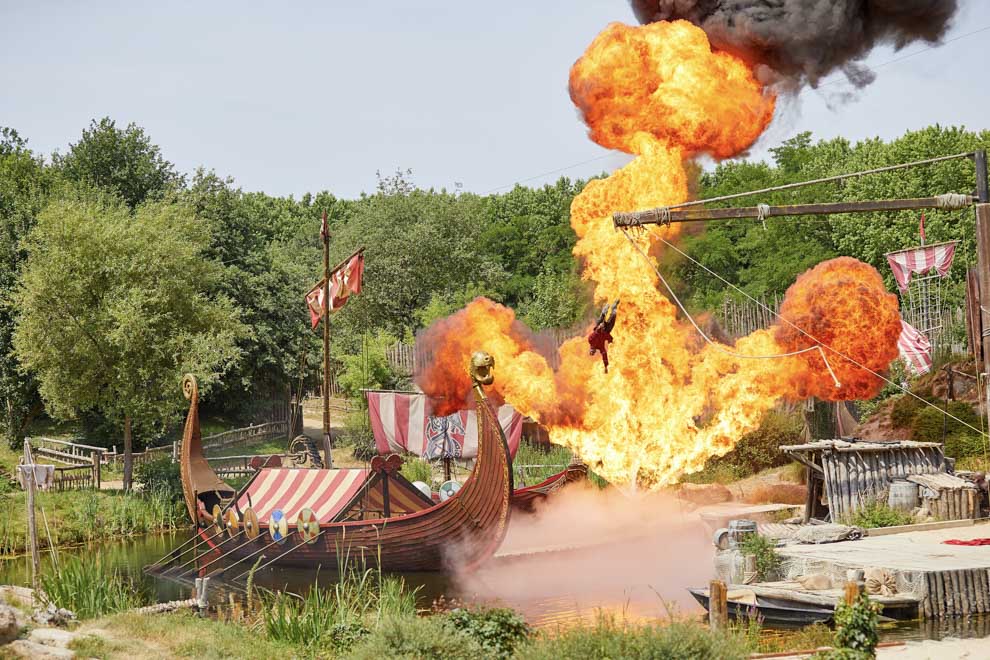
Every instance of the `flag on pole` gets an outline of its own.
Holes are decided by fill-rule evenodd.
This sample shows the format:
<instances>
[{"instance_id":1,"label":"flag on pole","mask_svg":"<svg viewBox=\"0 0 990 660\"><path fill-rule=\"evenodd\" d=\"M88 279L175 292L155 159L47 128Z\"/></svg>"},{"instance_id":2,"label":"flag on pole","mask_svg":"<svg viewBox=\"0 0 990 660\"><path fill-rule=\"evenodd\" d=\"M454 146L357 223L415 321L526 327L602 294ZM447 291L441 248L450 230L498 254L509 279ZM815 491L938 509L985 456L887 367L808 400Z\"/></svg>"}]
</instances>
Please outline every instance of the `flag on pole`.
<instances>
[{"instance_id":1,"label":"flag on pole","mask_svg":"<svg viewBox=\"0 0 990 660\"><path fill-rule=\"evenodd\" d=\"M920 219L919 231L920 237L920 241L922 245L925 245L926 238L925 227L925 214L922 212Z\"/></svg>"},{"instance_id":2,"label":"flag on pole","mask_svg":"<svg viewBox=\"0 0 990 660\"><path fill-rule=\"evenodd\" d=\"M329 240L328 218L325 209L322 214L321 227L320 234L321 242L325 243Z\"/></svg>"},{"instance_id":3,"label":"flag on pole","mask_svg":"<svg viewBox=\"0 0 990 660\"><path fill-rule=\"evenodd\" d=\"M330 311L335 311L341 308L352 294L360 294L362 289L364 261L363 252L359 252L350 258L330 275ZM325 308L323 279L306 294L306 303L310 316L313 329L317 328Z\"/></svg>"},{"instance_id":4,"label":"flag on pole","mask_svg":"<svg viewBox=\"0 0 990 660\"><path fill-rule=\"evenodd\" d=\"M331 312L339 309L344 305L351 294L360 294L362 287L364 260L363 252L353 256L343 265L330 275L330 306Z\"/></svg>"}]
</instances>

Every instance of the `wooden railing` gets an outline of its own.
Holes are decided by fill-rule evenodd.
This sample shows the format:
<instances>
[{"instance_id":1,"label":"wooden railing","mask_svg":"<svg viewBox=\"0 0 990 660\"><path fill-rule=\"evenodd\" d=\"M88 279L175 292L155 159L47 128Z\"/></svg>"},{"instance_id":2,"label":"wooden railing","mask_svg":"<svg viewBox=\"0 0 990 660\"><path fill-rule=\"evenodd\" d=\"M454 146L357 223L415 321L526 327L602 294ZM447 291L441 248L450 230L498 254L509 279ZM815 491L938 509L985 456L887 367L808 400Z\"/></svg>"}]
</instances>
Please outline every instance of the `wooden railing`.
<instances>
[{"instance_id":1,"label":"wooden railing","mask_svg":"<svg viewBox=\"0 0 990 660\"><path fill-rule=\"evenodd\" d=\"M55 467L53 478L52 490L60 491L86 489L92 488L100 489L100 469L99 464L89 465L83 465L67 467Z\"/></svg>"},{"instance_id":2,"label":"wooden railing","mask_svg":"<svg viewBox=\"0 0 990 660\"><path fill-rule=\"evenodd\" d=\"M252 467L251 464L254 459L261 459L262 466L273 456L278 456L282 465L286 465L286 455L282 454L270 454L268 455L252 455L217 457L208 457L207 460L214 472L221 478L250 475L254 474L258 468Z\"/></svg>"},{"instance_id":3,"label":"wooden railing","mask_svg":"<svg viewBox=\"0 0 990 660\"><path fill-rule=\"evenodd\" d=\"M211 435L203 438L203 450L218 449L237 445L263 441L286 435L288 431L288 421L276 421L232 430Z\"/></svg>"},{"instance_id":4,"label":"wooden railing","mask_svg":"<svg viewBox=\"0 0 990 660\"><path fill-rule=\"evenodd\" d=\"M105 463L112 459L113 453L104 448L66 441L42 437L31 437L30 440L34 453L53 462L71 466L89 466L93 464L93 455L99 456L100 462Z\"/></svg>"}]
</instances>

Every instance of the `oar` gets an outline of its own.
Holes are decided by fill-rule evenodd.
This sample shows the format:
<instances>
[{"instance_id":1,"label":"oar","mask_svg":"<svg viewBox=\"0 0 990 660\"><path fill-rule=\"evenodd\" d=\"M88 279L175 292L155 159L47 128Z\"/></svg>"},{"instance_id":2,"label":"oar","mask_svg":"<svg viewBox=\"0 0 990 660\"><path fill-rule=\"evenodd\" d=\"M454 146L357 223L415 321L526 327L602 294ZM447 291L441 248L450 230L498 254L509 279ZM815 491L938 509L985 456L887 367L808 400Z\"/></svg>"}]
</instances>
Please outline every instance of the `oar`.
<instances>
[{"instance_id":1,"label":"oar","mask_svg":"<svg viewBox=\"0 0 990 660\"><path fill-rule=\"evenodd\" d=\"M193 558L193 559L177 567L173 567L177 570L180 570L196 562L211 553L218 550L224 544L236 538L243 533L243 529L235 535L228 538L212 547L207 551ZM214 538L224 532L222 531L209 538ZM168 569L172 571L172 568Z\"/></svg>"},{"instance_id":2,"label":"oar","mask_svg":"<svg viewBox=\"0 0 990 660\"><path fill-rule=\"evenodd\" d=\"M178 552L180 557L181 555L180 551L190 544L200 539L199 534L194 534L191 538L179 546L171 550L165 555L158 560L146 566L143 570L147 571L161 564L165 559L175 559Z\"/></svg>"},{"instance_id":3,"label":"oar","mask_svg":"<svg viewBox=\"0 0 990 660\"><path fill-rule=\"evenodd\" d=\"M305 540L274 558L256 569L253 568L243 572L234 578L229 582L234 582L253 570L261 571L295 550L309 543L314 542L322 536L325 530L323 530L310 541Z\"/></svg>"},{"instance_id":4,"label":"oar","mask_svg":"<svg viewBox=\"0 0 990 660\"><path fill-rule=\"evenodd\" d=\"M258 550L238 560L229 566L219 569L207 577L211 577L219 576L222 578L223 574L229 569L246 560L255 556L281 542L277 541L272 541L272 542Z\"/></svg>"},{"instance_id":5,"label":"oar","mask_svg":"<svg viewBox=\"0 0 990 660\"><path fill-rule=\"evenodd\" d=\"M202 540L191 548L191 551L195 554L196 550L204 544L208 543L222 534L223 534L223 529L206 538ZM176 567L173 566L166 569L167 570L171 570ZM185 551L181 554L185 555ZM178 557L181 558L181 555Z\"/></svg>"}]
</instances>

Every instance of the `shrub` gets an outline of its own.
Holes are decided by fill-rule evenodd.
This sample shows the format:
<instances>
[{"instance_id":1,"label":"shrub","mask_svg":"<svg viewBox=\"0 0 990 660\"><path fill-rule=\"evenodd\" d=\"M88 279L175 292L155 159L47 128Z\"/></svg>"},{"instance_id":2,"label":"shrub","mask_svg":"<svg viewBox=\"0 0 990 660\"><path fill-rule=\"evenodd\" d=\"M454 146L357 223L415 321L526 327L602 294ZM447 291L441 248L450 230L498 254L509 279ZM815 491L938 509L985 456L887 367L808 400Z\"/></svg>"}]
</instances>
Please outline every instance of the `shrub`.
<instances>
[{"instance_id":1,"label":"shrub","mask_svg":"<svg viewBox=\"0 0 990 660\"><path fill-rule=\"evenodd\" d=\"M417 458L408 458L403 464L400 471L403 476L411 482L420 481L424 482L432 487L433 475L432 466L428 461Z\"/></svg>"},{"instance_id":2,"label":"shrub","mask_svg":"<svg viewBox=\"0 0 990 660\"><path fill-rule=\"evenodd\" d=\"M926 442L941 442L951 436L965 433L969 430L967 426L946 415L940 410L926 406L915 413L910 424L912 440ZM972 426L978 428L980 424L980 418L969 404L959 401L953 401L948 404L948 413L955 417Z\"/></svg>"},{"instance_id":3,"label":"shrub","mask_svg":"<svg viewBox=\"0 0 990 660\"><path fill-rule=\"evenodd\" d=\"M757 504L775 503L792 504L805 504L807 497L807 487L799 484L777 483L779 484L762 484L753 489L746 499L746 503Z\"/></svg>"},{"instance_id":4,"label":"shrub","mask_svg":"<svg viewBox=\"0 0 990 660\"><path fill-rule=\"evenodd\" d=\"M835 645L838 649L842 649L862 654L866 657L875 657L875 650L879 640L877 630L878 616L882 606L870 600L864 592L850 606L843 601L837 605L834 618L836 627L835 640Z\"/></svg>"},{"instance_id":5,"label":"shrub","mask_svg":"<svg viewBox=\"0 0 990 660\"><path fill-rule=\"evenodd\" d=\"M379 660L383 658L394 658L406 660L480 660L489 656L484 649L474 638L456 629L442 616L421 618L413 616L398 616L386 620L360 644L354 647L348 657L357 660Z\"/></svg>"},{"instance_id":6,"label":"shrub","mask_svg":"<svg viewBox=\"0 0 990 660\"><path fill-rule=\"evenodd\" d=\"M522 660L597 660L601 658L621 658L630 660L659 658L741 660L749 656L746 636L732 630L714 633L696 622L674 621L664 625L629 626L618 623L614 618L602 616L594 626L580 626L559 632L553 636L543 634L531 643L520 646L515 656Z\"/></svg>"},{"instance_id":7,"label":"shrub","mask_svg":"<svg viewBox=\"0 0 990 660\"><path fill-rule=\"evenodd\" d=\"M735 447L723 456L710 459L706 464L704 471L739 478L747 476L763 470L787 464L790 459L778 448L782 445L800 443L803 425L799 416L770 411L765 417L758 429L743 436ZM691 480L702 482L712 480L700 475Z\"/></svg>"},{"instance_id":8,"label":"shrub","mask_svg":"<svg viewBox=\"0 0 990 660\"><path fill-rule=\"evenodd\" d=\"M516 487L540 483L549 477L562 471L570 464L573 456L572 452L568 449L559 445L536 443L523 439L520 443L513 461L514 465L520 466L533 465L544 467L526 469L522 480L516 483Z\"/></svg>"},{"instance_id":9,"label":"shrub","mask_svg":"<svg viewBox=\"0 0 990 660\"><path fill-rule=\"evenodd\" d=\"M770 580L780 570L781 560L775 549L775 541L759 534L752 534L745 537L739 549L746 555L753 555L756 559L756 566L759 580L763 581Z\"/></svg>"},{"instance_id":10,"label":"shrub","mask_svg":"<svg viewBox=\"0 0 990 660\"><path fill-rule=\"evenodd\" d=\"M910 428L915 414L920 408L922 404L914 397L907 394L903 394L896 398L891 408L890 418L892 423L895 428Z\"/></svg>"},{"instance_id":11,"label":"shrub","mask_svg":"<svg viewBox=\"0 0 990 660\"><path fill-rule=\"evenodd\" d=\"M116 569L110 569L102 559L69 557L52 571L41 574L41 583L45 602L74 612L80 619L93 618L139 606L143 602L140 593L133 582L122 577Z\"/></svg>"},{"instance_id":12,"label":"shrub","mask_svg":"<svg viewBox=\"0 0 990 660\"><path fill-rule=\"evenodd\" d=\"M454 628L472 637L485 649L487 657L510 658L517 645L527 639L531 631L525 620L510 608L492 608L490 609L459 609L451 612L446 616Z\"/></svg>"},{"instance_id":13,"label":"shrub","mask_svg":"<svg viewBox=\"0 0 990 660\"><path fill-rule=\"evenodd\" d=\"M340 436L342 443L352 447L355 458L359 460L369 461L378 453L370 423L367 408L347 414L345 418L344 429Z\"/></svg>"},{"instance_id":14,"label":"shrub","mask_svg":"<svg viewBox=\"0 0 990 660\"><path fill-rule=\"evenodd\" d=\"M945 445L945 454L950 457L957 458L962 458L974 456L982 456L986 450L985 440L971 432L960 432L946 438Z\"/></svg>"},{"instance_id":15,"label":"shrub","mask_svg":"<svg viewBox=\"0 0 990 660\"><path fill-rule=\"evenodd\" d=\"M891 508L885 503L879 500L874 500L866 503L855 512L851 519L851 524L862 528L878 528L904 525L912 523L913 519L909 513Z\"/></svg>"},{"instance_id":16,"label":"shrub","mask_svg":"<svg viewBox=\"0 0 990 660\"><path fill-rule=\"evenodd\" d=\"M157 459L137 465L135 469L135 480L143 485L145 492L158 492L175 501L182 500L183 494L179 462L173 462L170 457L162 457Z\"/></svg>"}]
</instances>

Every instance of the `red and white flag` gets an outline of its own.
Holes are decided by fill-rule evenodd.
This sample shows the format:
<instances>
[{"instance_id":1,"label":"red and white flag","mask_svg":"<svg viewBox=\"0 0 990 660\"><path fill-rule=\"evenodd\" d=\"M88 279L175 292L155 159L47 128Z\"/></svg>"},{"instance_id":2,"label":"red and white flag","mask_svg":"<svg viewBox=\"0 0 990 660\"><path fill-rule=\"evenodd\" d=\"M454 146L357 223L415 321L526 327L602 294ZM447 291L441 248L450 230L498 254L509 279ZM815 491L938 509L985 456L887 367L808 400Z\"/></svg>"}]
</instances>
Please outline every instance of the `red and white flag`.
<instances>
[{"instance_id":1,"label":"red and white flag","mask_svg":"<svg viewBox=\"0 0 990 660\"><path fill-rule=\"evenodd\" d=\"M915 375L921 375L927 373L932 367L931 343L926 336L908 323L902 320L902 331L898 341L898 349L908 368Z\"/></svg>"},{"instance_id":2,"label":"red and white flag","mask_svg":"<svg viewBox=\"0 0 990 660\"><path fill-rule=\"evenodd\" d=\"M364 256L362 251L354 255L330 276L330 286L331 312L340 309L345 303L351 294L361 294L364 265Z\"/></svg>"},{"instance_id":3,"label":"red and white flag","mask_svg":"<svg viewBox=\"0 0 990 660\"><path fill-rule=\"evenodd\" d=\"M330 311L335 311L342 308L351 294L361 294L363 277L364 261L363 253L359 252L352 257L330 275ZM318 326L324 311L324 280L322 280L306 294L307 307L310 314L312 327L314 329Z\"/></svg>"},{"instance_id":4,"label":"red and white flag","mask_svg":"<svg viewBox=\"0 0 990 660\"><path fill-rule=\"evenodd\" d=\"M422 394L377 391L366 392L372 429L379 454L405 451L432 460L448 457L467 459L477 457L478 441L477 412L464 410L442 417L432 416L429 398ZM522 415L509 405L503 405L497 409L498 421L506 438L511 457L515 455L520 441L522 429Z\"/></svg>"}]
</instances>

